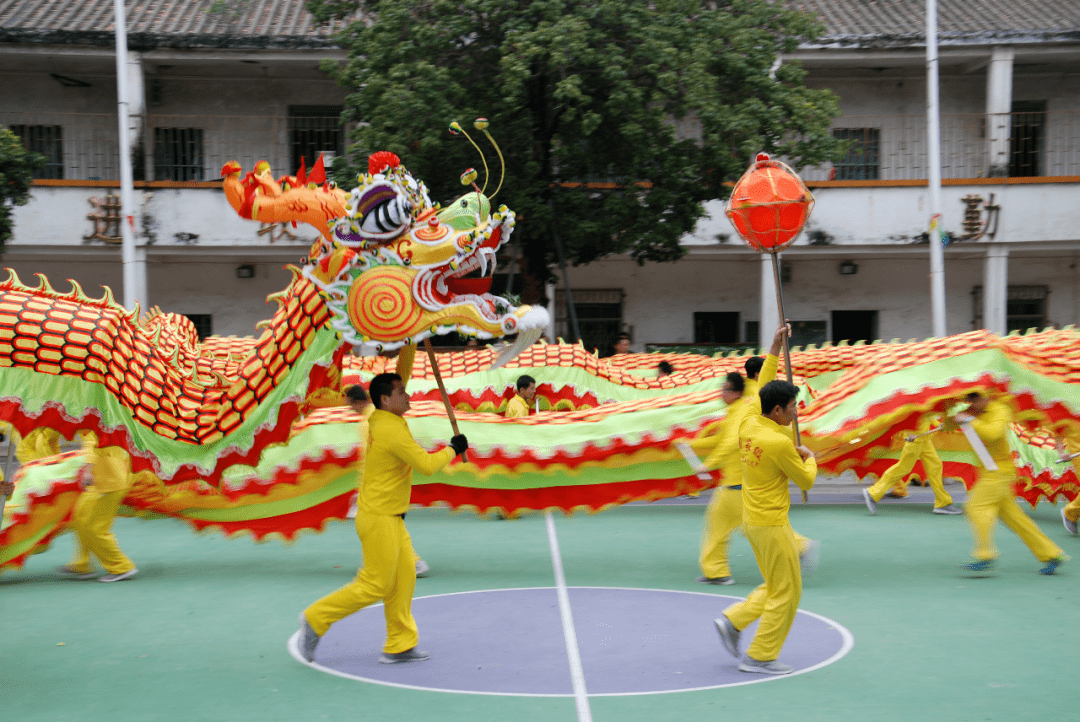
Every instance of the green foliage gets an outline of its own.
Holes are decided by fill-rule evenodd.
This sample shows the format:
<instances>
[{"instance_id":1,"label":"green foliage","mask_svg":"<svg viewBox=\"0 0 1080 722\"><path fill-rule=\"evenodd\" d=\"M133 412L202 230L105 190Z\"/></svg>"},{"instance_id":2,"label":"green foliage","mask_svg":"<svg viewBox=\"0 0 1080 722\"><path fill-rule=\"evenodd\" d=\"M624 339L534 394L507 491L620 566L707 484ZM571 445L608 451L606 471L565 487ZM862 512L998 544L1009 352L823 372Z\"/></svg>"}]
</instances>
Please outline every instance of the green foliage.
<instances>
[{"instance_id":1,"label":"green foliage","mask_svg":"<svg viewBox=\"0 0 1080 722\"><path fill-rule=\"evenodd\" d=\"M457 119L485 150L493 178L488 194L498 181L498 161L481 135L472 131L472 118L485 117L506 158L506 182L494 205L504 203L520 214L514 240L523 243L530 269L544 275L555 254L552 231L556 227L573 263L585 263L609 254L628 252L639 262L676 260L685 252L678 242L702 218L704 200L723 198L757 152L763 150L803 167L835 158L841 147L829 132L829 121L839 113L833 93L804 87L804 71L792 61L773 68L778 53L787 53L822 31L815 19L766 0L594 0L587 3L562 0L314 0L308 7L323 19L357 17L338 38L350 54L345 66L326 66L347 90L346 117L359 123L352 150L362 156L379 149L391 150L445 203L463 192L457 178L466 167L482 168L475 151L464 139L447 135L447 124ZM675 125L695 129L679 134Z\"/></svg>"},{"instance_id":2,"label":"green foliage","mask_svg":"<svg viewBox=\"0 0 1080 722\"><path fill-rule=\"evenodd\" d=\"M25 205L29 199L30 187L34 172L43 167L46 159L40 154L27 151L24 147L21 139L9 130L0 127L0 252L1 254L7 241L12 235L13 222L11 217L14 205Z\"/></svg>"}]
</instances>

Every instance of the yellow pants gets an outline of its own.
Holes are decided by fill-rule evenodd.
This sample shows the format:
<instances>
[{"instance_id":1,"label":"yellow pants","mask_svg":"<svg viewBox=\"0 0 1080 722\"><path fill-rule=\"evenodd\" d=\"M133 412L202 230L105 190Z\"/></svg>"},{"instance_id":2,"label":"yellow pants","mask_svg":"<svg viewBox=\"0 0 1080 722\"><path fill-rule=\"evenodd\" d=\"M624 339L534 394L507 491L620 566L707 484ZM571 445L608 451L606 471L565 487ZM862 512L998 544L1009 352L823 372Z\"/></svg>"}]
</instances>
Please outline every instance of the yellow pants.
<instances>
[{"instance_id":1,"label":"yellow pants","mask_svg":"<svg viewBox=\"0 0 1080 722\"><path fill-rule=\"evenodd\" d=\"M1080 519L1080 494L1064 508L1064 516L1074 523ZM1074 453L1080 450L1076 444L1071 443L1067 443L1067 452ZM1072 460L1072 463L1077 472L1079 478L1080 476L1080 457Z\"/></svg>"},{"instance_id":2,"label":"yellow pants","mask_svg":"<svg viewBox=\"0 0 1080 722\"><path fill-rule=\"evenodd\" d=\"M801 596L801 573L795 535L790 525L776 526L756 526L746 525L744 529L752 547L764 580L746 599L727 608L724 613L737 630L741 630L757 619L761 620L756 634L746 653L751 658L761 661L775 660L779 655L795 617Z\"/></svg>"},{"instance_id":3,"label":"yellow pants","mask_svg":"<svg viewBox=\"0 0 1080 722\"><path fill-rule=\"evenodd\" d=\"M998 557L999 553L994 543L994 529L998 518L1020 538L1040 561L1046 561L1063 555L1063 551L1049 539L1020 507L1013 493L1013 485L1016 479L1016 472L1011 463L996 471L982 471L965 504L965 513L975 538L975 545L971 555L978 560L992 560Z\"/></svg>"},{"instance_id":4,"label":"yellow pants","mask_svg":"<svg viewBox=\"0 0 1080 722\"><path fill-rule=\"evenodd\" d=\"M384 649L385 653L400 653L416 646L418 639L417 628L411 612L411 604L415 583L415 563L411 540L402 517L371 514L357 510L356 527L363 549L364 565L359 571L354 581L317 601L305 610L305 616L315 632L321 636L336 622L376 602L383 601L388 634Z\"/></svg>"},{"instance_id":5,"label":"yellow pants","mask_svg":"<svg viewBox=\"0 0 1080 722\"><path fill-rule=\"evenodd\" d=\"M715 578L731 576L728 554L728 542L731 534L742 526L743 504L741 490L728 487L720 487L715 491L707 508L699 558L699 564L704 577ZM798 550L800 555L805 551L811 540L794 531Z\"/></svg>"},{"instance_id":6,"label":"yellow pants","mask_svg":"<svg viewBox=\"0 0 1080 722\"><path fill-rule=\"evenodd\" d=\"M95 486L91 485L83 491L75 505L72 524L77 536L74 556L69 565L72 570L83 573L91 572L90 555L96 556L106 571L112 574L120 574L135 568L133 562L121 551L111 530L112 523L118 508L127 493L126 489L101 493Z\"/></svg>"},{"instance_id":7,"label":"yellow pants","mask_svg":"<svg viewBox=\"0 0 1080 722\"><path fill-rule=\"evenodd\" d=\"M904 480L911 472L916 462L921 460L925 469L926 479L934 492L935 500L934 507L939 508L952 504L952 497L944 490L942 474L943 465L929 437L921 437L914 441L905 443L899 460L883 474L879 480L869 489L869 493L876 503L896 484Z\"/></svg>"},{"instance_id":8,"label":"yellow pants","mask_svg":"<svg viewBox=\"0 0 1080 722\"><path fill-rule=\"evenodd\" d=\"M1074 523L1080 521L1080 494L1078 494L1076 498L1067 505L1064 509L1064 516Z\"/></svg>"}]
</instances>

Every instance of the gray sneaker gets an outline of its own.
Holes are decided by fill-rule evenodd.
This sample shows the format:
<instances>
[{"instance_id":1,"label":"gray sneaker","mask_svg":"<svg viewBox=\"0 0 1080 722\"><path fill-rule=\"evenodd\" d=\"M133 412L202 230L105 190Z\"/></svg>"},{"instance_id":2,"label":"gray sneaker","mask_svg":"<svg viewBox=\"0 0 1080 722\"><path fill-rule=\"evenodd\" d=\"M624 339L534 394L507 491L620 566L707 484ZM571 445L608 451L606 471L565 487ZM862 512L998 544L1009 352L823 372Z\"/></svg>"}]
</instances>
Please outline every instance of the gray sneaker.
<instances>
[{"instance_id":1,"label":"gray sneaker","mask_svg":"<svg viewBox=\"0 0 1080 722\"><path fill-rule=\"evenodd\" d=\"M398 653L384 653L380 656L379 662L383 664L394 664L421 661L429 659L429 653L414 648Z\"/></svg>"},{"instance_id":2,"label":"gray sneaker","mask_svg":"<svg viewBox=\"0 0 1080 722\"><path fill-rule=\"evenodd\" d=\"M697 582L706 584L719 585L730 585L734 584L734 580L732 576L712 577L701 576L696 579Z\"/></svg>"},{"instance_id":3,"label":"gray sneaker","mask_svg":"<svg viewBox=\"0 0 1080 722\"><path fill-rule=\"evenodd\" d=\"M81 572L74 569L69 565L64 565L57 568L57 572L69 578L77 580L90 580L98 577L99 573L95 571Z\"/></svg>"},{"instance_id":4,"label":"gray sneaker","mask_svg":"<svg viewBox=\"0 0 1080 722\"><path fill-rule=\"evenodd\" d=\"M800 555L800 561L801 575L805 577L812 575L819 565L820 561L820 549L821 543L818 541L810 541L805 549Z\"/></svg>"},{"instance_id":5,"label":"gray sneaker","mask_svg":"<svg viewBox=\"0 0 1080 722\"><path fill-rule=\"evenodd\" d=\"M106 583L122 581L134 577L138 572L137 568L133 568L128 571L116 574L106 574L97 579L100 582Z\"/></svg>"},{"instance_id":6,"label":"gray sneaker","mask_svg":"<svg viewBox=\"0 0 1080 722\"><path fill-rule=\"evenodd\" d=\"M430 566L423 560L421 559L416 561L415 566L415 576L418 578L423 578L428 576L430 572Z\"/></svg>"},{"instance_id":7,"label":"gray sneaker","mask_svg":"<svg viewBox=\"0 0 1080 722\"><path fill-rule=\"evenodd\" d=\"M958 515L963 513L961 508L958 507L952 504L940 507L935 507L932 511L933 514L946 515Z\"/></svg>"},{"instance_id":8,"label":"gray sneaker","mask_svg":"<svg viewBox=\"0 0 1080 722\"><path fill-rule=\"evenodd\" d=\"M1062 508L1061 511L1062 520L1065 528L1070 534L1074 535L1078 535L1078 526L1077 522L1072 521L1067 518L1065 512L1065 508Z\"/></svg>"},{"instance_id":9,"label":"gray sneaker","mask_svg":"<svg viewBox=\"0 0 1080 722\"><path fill-rule=\"evenodd\" d=\"M321 638L314 630L308 621L304 612L301 612L299 618L300 624L298 642L298 649L301 657L310 663L314 661L314 656L316 648Z\"/></svg>"},{"instance_id":10,"label":"gray sneaker","mask_svg":"<svg viewBox=\"0 0 1080 722\"><path fill-rule=\"evenodd\" d=\"M788 665L781 663L776 660L762 661L754 659L748 656L744 655L738 666L739 670L744 672L774 675L785 675L793 672L794 668Z\"/></svg>"},{"instance_id":11,"label":"gray sneaker","mask_svg":"<svg viewBox=\"0 0 1080 722\"><path fill-rule=\"evenodd\" d=\"M870 494L868 489L864 488L862 492L866 505L871 515L876 515L876 507L877 505Z\"/></svg>"},{"instance_id":12,"label":"gray sneaker","mask_svg":"<svg viewBox=\"0 0 1080 722\"><path fill-rule=\"evenodd\" d=\"M735 629L730 620L724 614L721 617L714 620L718 632L724 647L734 658L738 659L740 655L738 650L740 634L739 630Z\"/></svg>"}]
</instances>

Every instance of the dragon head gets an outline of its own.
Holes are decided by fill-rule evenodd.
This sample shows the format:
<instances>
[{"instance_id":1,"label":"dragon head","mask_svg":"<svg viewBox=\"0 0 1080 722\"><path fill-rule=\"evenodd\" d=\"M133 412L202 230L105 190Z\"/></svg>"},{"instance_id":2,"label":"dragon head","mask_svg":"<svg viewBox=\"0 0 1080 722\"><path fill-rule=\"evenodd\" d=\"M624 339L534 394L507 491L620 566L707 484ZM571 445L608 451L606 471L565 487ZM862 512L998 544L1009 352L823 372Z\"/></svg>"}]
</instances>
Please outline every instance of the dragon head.
<instances>
[{"instance_id":1,"label":"dragon head","mask_svg":"<svg viewBox=\"0 0 1080 722\"><path fill-rule=\"evenodd\" d=\"M426 186L411 175L393 153L381 151L370 156L368 172L360 176L345 205L345 214L331 221L332 242L318 241L302 273L319 288L333 315L332 325L346 342L376 351L393 349L452 331L483 339L518 334L532 344L549 322L544 308L514 305L510 300L489 294L497 250L508 240L515 223L515 213L502 205L493 212L490 199L477 187L442 209L430 200Z\"/></svg>"}]
</instances>

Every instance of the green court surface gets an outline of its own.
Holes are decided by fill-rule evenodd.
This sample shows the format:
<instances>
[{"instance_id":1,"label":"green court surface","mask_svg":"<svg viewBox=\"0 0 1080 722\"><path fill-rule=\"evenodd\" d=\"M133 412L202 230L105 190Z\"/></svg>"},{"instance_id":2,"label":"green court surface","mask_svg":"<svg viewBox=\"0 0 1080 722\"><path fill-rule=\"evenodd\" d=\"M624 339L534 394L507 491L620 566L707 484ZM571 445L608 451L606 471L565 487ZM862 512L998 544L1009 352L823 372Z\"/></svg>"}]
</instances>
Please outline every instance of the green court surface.
<instances>
[{"instance_id":1,"label":"green court surface","mask_svg":"<svg viewBox=\"0 0 1080 722\"><path fill-rule=\"evenodd\" d=\"M114 529L122 546L141 568L137 578L115 585L61 580L53 570L70 554L71 540L65 536L21 570L0 578L0 720L59 720L160 721L456 720L574 721L579 718L573 697L486 696L401 689L336 677L305 667L285 651L301 609L353 577L361 552L351 524L332 524L326 533L305 536L292 546L197 535L175 521L118 519ZM926 505L884 505L875 518L856 504L817 504L792 507L793 527L822 543L821 567L805 581L801 608L834 619L852 632L855 646L846 656L821 669L760 684L690 692L588 699L592 718L600 722L710 719L789 720L1074 720L1080 589L1080 540L1064 533L1056 508L1044 504L1032 513L1039 525L1075 559L1052 578L1037 574L1039 565L1013 534L999 527L1002 556L993 578L965 579L958 568L972 544L964 517L933 516ZM694 583L703 504L657 504L616 508L601 514L554 518L568 585L654 588L744 596L761 580L748 544L741 536L732 543L734 587L712 587ZM439 509L416 509L406 520L416 547L434 571L417 582L417 596L473 590L556 585L545 523L541 514L503 522ZM734 664L716 642L716 665ZM461 638L460 645L483 644L484 640ZM423 647L424 618L417 618Z\"/></svg>"}]
</instances>

